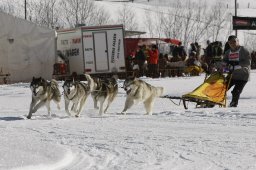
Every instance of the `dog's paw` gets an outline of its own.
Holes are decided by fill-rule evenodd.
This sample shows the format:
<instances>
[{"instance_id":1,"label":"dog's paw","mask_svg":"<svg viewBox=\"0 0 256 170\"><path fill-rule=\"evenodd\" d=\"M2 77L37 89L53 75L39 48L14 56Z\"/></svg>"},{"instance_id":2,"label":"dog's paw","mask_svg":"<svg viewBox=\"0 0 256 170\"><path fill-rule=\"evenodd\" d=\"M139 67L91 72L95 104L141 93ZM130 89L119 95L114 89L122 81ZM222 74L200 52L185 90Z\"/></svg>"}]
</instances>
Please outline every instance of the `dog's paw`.
<instances>
[{"instance_id":1,"label":"dog's paw","mask_svg":"<svg viewBox=\"0 0 256 170\"><path fill-rule=\"evenodd\" d=\"M45 116L49 119L53 118L52 114L49 114Z\"/></svg>"},{"instance_id":2,"label":"dog's paw","mask_svg":"<svg viewBox=\"0 0 256 170\"><path fill-rule=\"evenodd\" d=\"M77 112L78 111L74 108L71 108L72 113L73 112Z\"/></svg>"},{"instance_id":3,"label":"dog's paw","mask_svg":"<svg viewBox=\"0 0 256 170\"><path fill-rule=\"evenodd\" d=\"M99 114L100 116L104 115L104 114L103 110L99 110Z\"/></svg>"},{"instance_id":4,"label":"dog's paw","mask_svg":"<svg viewBox=\"0 0 256 170\"><path fill-rule=\"evenodd\" d=\"M65 109L66 114L70 117L71 116L72 116L71 112L67 109Z\"/></svg>"}]
</instances>

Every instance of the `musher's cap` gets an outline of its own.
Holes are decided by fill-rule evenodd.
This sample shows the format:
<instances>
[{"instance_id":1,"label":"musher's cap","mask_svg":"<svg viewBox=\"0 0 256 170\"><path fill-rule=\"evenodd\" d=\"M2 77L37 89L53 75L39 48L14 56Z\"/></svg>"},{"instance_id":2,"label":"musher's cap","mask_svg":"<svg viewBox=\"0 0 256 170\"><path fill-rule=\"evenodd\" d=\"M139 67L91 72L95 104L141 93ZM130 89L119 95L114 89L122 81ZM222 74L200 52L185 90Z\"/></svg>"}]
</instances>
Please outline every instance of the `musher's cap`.
<instances>
[{"instance_id":1,"label":"musher's cap","mask_svg":"<svg viewBox=\"0 0 256 170\"><path fill-rule=\"evenodd\" d=\"M237 36L233 35L231 35L228 37L228 41L232 40L237 38Z\"/></svg>"}]
</instances>

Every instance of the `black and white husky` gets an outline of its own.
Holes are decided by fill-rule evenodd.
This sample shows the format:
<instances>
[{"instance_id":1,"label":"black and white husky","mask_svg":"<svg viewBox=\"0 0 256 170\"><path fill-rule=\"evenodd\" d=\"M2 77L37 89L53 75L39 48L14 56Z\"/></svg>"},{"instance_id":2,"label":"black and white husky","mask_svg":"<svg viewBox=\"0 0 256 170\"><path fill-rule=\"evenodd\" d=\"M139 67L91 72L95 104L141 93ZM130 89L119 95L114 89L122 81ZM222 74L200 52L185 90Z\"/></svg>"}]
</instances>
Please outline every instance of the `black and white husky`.
<instances>
[{"instance_id":1,"label":"black and white husky","mask_svg":"<svg viewBox=\"0 0 256 170\"><path fill-rule=\"evenodd\" d=\"M101 79L99 78L93 78L89 75L87 74L85 75L91 90L91 95L93 99L94 103L94 107L95 109L99 109L99 114L101 115L104 113L106 113L108 108L115 98L118 92L117 76L114 76L110 78ZM99 101L100 106L98 108L97 104ZM106 106L104 110L104 104L106 101Z\"/></svg>"},{"instance_id":2,"label":"black and white husky","mask_svg":"<svg viewBox=\"0 0 256 170\"><path fill-rule=\"evenodd\" d=\"M31 101L29 113L27 117L29 119L31 118L33 113L35 113L40 107L45 106L47 107L49 117L51 115L50 106L50 101L53 100L57 105L58 109L60 109L59 102L60 104L61 98L61 94L59 90L57 81L55 80L53 80L49 82L42 78L41 77L37 78L33 77L30 87L32 94L32 101Z\"/></svg>"},{"instance_id":3,"label":"black and white husky","mask_svg":"<svg viewBox=\"0 0 256 170\"><path fill-rule=\"evenodd\" d=\"M71 110L72 111L74 112L76 117L79 117L86 100L90 93L90 88L88 84L79 81L69 80L65 80L64 85L63 83L64 94L65 106L65 110L70 117L71 115L69 108L69 104L72 103Z\"/></svg>"},{"instance_id":4,"label":"black and white husky","mask_svg":"<svg viewBox=\"0 0 256 170\"><path fill-rule=\"evenodd\" d=\"M135 104L142 102L144 103L144 106L147 114L151 115L155 99L157 97L161 96L163 93L163 87L156 87L149 84L142 80L138 79L134 77L128 77L124 82L123 87L127 94L127 98L126 99L124 108L122 112L122 114L126 114L126 111L130 108Z\"/></svg>"}]
</instances>

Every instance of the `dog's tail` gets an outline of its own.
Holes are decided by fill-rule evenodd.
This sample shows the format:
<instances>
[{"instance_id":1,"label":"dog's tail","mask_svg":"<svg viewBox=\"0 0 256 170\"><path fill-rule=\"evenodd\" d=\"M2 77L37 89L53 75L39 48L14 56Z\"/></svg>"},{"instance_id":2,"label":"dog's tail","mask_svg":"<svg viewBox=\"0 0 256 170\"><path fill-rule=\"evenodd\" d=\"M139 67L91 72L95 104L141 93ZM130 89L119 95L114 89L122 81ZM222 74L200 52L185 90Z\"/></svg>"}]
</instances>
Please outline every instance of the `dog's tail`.
<instances>
[{"instance_id":1,"label":"dog's tail","mask_svg":"<svg viewBox=\"0 0 256 170\"><path fill-rule=\"evenodd\" d=\"M88 84L90 88L90 92L92 92L94 89L94 81L90 75L89 74L85 74L85 76L88 82Z\"/></svg>"},{"instance_id":2,"label":"dog's tail","mask_svg":"<svg viewBox=\"0 0 256 170\"><path fill-rule=\"evenodd\" d=\"M164 92L164 88L162 87L155 87L155 93L157 97L158 97L162 96Z\"/></svg>"},{"instance_id":3,"label":"dog's tail","mask_svg":"<svg viewBox=\"0 0 256 170\"><path fill-rule=\"evenodd\" d=\"M54 98L56 101L60 101L61 99L61 94L59 88L58 82L56 80L52 79L51 82L50 87L51 85L52 91L53 89Z\"/></svg>"}]
</instances>

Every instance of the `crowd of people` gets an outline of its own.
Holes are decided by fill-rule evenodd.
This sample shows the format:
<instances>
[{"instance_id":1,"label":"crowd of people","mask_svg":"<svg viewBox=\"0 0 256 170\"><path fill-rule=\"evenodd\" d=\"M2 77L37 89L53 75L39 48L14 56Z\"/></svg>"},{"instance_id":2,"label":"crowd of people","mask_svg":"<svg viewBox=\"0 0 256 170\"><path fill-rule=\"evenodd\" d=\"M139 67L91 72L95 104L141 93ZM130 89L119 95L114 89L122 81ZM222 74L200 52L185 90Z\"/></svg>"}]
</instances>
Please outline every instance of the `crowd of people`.
<instances>
[{"instance_id":1,"label":"crowd of people","mask_svg":"<svg viewBox=\"0 0 256 170\"><path fill-rule=\"evenodd\" d=\"M154 44L150 46L143 45L137 47L136 51L133 51L127 58L127 70L133 74L137 77L145 76L154 78L163 77L171 77L189 75L198 75L203 72L204 61L201 52L201 46L197 42L191 43L187 54L185 49L181 42L175 46L171 46L171 53L167 54L159 53L158 46Z\"/></svg>"}]
</instances>

